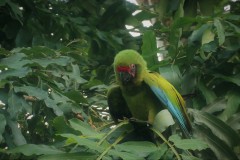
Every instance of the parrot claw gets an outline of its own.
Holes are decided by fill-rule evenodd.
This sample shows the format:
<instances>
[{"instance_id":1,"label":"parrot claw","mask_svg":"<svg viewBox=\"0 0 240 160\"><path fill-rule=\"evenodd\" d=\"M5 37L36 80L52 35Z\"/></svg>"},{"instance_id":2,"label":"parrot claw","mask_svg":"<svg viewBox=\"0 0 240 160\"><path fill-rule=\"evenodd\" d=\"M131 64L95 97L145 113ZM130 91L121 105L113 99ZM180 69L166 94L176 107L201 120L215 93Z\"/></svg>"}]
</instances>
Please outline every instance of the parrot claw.
<instances>
[{"instance_id":1,"label":"parrot claw","mask_svg":"<svg viewBox=\"0 0 240 160\"><path fill-rule=\"evenodd\" d=\"M137 123L146 124L147 126L148 127L152 125L147 121L145 121L138 119L137 119L133 117L131 118L129 118L129 122Z\"/></svg>"}]
</instances>

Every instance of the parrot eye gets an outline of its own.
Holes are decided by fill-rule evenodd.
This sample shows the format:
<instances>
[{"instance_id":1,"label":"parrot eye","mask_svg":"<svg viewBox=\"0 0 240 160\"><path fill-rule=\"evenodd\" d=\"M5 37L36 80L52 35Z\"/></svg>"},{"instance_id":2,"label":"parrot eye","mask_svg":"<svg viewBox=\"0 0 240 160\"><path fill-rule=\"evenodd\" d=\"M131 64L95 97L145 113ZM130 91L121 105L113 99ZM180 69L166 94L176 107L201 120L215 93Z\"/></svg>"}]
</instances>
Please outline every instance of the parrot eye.
<instances>
[{"instance_id":1,"label":"parrot eye","mask_svg":"<svg viewBox=\"0 0 240 160\"><path fill-rule=\"evenodd\" d=\"M136 65L134 64L132 64L128 67L130 67L130 73L132 76L133 77L137 76L136 75Z\"/></svg>"}]
</instances>

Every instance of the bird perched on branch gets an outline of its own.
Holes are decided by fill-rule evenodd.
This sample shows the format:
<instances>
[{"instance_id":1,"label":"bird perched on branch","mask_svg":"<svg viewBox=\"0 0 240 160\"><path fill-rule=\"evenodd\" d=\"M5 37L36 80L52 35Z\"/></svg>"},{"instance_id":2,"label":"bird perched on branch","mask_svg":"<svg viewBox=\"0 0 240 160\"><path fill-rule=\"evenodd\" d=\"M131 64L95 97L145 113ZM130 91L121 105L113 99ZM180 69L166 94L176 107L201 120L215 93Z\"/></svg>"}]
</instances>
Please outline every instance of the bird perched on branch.
<instances>
[{"instance_id":1,"label":"bird perched on branch","mask_svg":"<svg viewBox=\"0 0 240 160\"><path fill-rule=\"evenodd\" d=\"M172 116L179 125L182 131L186 137L190 137L191 127L190 121L186 111L185 103L182 97L176 89L165 79L157 73L151 72L147 69L147 63L139 53L133 50L123 50L116 55L114 61L114 68L117 84L118 85L112 88L108 91L108 100L109 110L112 117L116 123L119 119L128 118L132 117L139 120L146 121L151 124L153 124L156 116L160 111L166 108L168 109Z\"/></svg>"}]
</instances>

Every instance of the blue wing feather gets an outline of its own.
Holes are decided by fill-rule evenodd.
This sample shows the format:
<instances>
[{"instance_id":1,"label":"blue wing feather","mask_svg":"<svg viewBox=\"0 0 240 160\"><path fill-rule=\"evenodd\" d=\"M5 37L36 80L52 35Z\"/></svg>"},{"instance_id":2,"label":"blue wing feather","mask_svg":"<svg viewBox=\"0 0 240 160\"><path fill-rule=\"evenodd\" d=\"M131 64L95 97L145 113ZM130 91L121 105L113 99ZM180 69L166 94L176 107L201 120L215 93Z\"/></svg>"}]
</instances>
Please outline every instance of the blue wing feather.
<instances>
[{"instance_id":1,"label":"blue wing feather","mask_svg":"<svg viewBox=\"0 0 240 160\"><path fill-rule=\"evenodd\" d=\"M187 137L190 137L189 126L186 125L190 125L189 124L183 114L182 111L179 106L174 105L167 96L169 95L162 89L161 90L161 86L157 85L154 85L153 81L155 80L153 79L145 79L145 81L149 86L150 88L159 100L167 107L169 111L172 115L178 122L180 126L180 127L184 133ZM177 92L169 82L166 82L169 83L164 85L171 85L170 86L170 87L168 86L168 90L169 88L173 91L172 93L176 94L176 101L178 101L178 104L182 105L179 98L178 96L180 96L174 92ZM165 81L167 80L165 80L164 83L166 83ZM159 83L154 83L157 84ZM182 107L184 106L180 106Z\"/></svg>"}]
</instances>

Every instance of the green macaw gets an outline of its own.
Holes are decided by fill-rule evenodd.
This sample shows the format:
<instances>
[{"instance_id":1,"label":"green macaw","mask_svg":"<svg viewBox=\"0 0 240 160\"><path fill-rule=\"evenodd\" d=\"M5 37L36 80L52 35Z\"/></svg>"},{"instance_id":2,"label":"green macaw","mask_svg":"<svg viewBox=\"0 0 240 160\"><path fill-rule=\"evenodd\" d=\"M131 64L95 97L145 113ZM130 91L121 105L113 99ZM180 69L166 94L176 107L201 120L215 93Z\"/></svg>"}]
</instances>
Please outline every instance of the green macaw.
<instances>
[{"instance_id":1,"label":"green macaw","mask_svg":"<svg viewBox=\"0 0 240 160\"><path fill-rule=\"evenodd\" d=\"M108 99L109 110L112 117L115 122L119 119L123 119L124 117L129 118L133 117L133 118L153 124L155 117L159 111L165 109L161 106L165 106L171 114L172 116L178 123L185 136L190 137L191 129L191 125L186 110L185 103L182 97L174 87L165 79L157 73L151 72L147 69L147 63L139 53L133 50L123 50L116 55L114 61L114 68L117 84L117 85L109 90L107 95Z\"/></svg>"}]
</instances>

